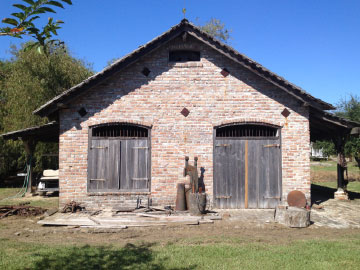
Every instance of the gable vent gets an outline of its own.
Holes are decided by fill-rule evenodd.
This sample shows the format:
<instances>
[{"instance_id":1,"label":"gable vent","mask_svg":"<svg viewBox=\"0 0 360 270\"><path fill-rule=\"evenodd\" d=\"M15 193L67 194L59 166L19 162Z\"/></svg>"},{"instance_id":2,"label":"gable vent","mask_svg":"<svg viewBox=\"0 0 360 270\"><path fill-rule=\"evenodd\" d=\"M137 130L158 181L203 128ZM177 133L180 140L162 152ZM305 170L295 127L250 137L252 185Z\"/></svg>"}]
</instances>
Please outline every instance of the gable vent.
<instances>
[{"instance_id":1,"label":"gable vent","mask_svg":"<svg viewBox=\"0 0 360 270\"><path fill-rule=\"evenodd\" d=\"M145 76L147 77L150 73L151 71L146 67L144 67L141 73Z\"/></svg>"},{"instance_id":2,"label":"gable vent","mask_svg":"<svg viewBox=\"0 0 360 270\"><path fill-rule=\"evenodd\" d=\"M169 61L172 62L181 62L196 61L200 61L200 53L199 51L181 50L177 50L175 51L170 51L169 54Z\"/></svg>"}]
</instances>

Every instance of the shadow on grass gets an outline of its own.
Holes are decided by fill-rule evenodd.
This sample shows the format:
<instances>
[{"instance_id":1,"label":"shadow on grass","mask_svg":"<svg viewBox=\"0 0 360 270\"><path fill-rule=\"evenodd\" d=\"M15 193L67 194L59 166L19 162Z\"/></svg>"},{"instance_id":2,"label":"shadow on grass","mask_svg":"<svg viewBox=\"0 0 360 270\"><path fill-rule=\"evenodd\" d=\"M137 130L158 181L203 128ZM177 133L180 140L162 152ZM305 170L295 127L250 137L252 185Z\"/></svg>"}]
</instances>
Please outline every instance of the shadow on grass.
<instances>
[{"instance_id":1,"label":"shadow on grass","mask_svg":"<svg viewBox=\"0 0 360 270\"><path fill-rule=\"evenodd\" d=\"M195 269L197 266L193 266L184 268L168 268L164 265L166 258L164 259L156 258L154 251L150 249L153 244L142 244L138 245L128 244L122 248L107 247L103 246L97 247L92 247L87 245L82 247L66 247L47 251L35 254L35 262L32 268L28 268L26 269L49 270L53 269L72 270L90 270L94 269L98 270L123 269L158 269L156 270L169 269L177 270L186 269Z\"/></svg>"},{"instance_id":2,"label":"shadow on grass","mask_svg":"<svg viewBox=\"0 0 360 270\"><path fill-rule=\"evenodd\" d=\"M319 185L313 184L311 184L311 204L315 204L313 203L319 204L326 201L330 199L334 199L334 194L336 191L336 189ZM349 199L353 200L354 199L360 199L360 193L348 191Z\"/></svg>"}]
</instances>

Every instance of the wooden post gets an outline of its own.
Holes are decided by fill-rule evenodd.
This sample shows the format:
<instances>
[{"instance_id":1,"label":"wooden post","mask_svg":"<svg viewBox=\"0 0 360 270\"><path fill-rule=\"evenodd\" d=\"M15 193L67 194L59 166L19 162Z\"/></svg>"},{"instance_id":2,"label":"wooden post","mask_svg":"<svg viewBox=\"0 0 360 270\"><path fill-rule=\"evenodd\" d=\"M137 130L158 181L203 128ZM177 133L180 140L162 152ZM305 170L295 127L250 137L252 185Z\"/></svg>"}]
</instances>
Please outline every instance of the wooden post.
<instances>
[{"instance_id":1,"label":"wooden post","mask_svg":"<svg viewBox=\"0 0 360 270\"><path fill-rule=\"evenodd\" d=\"M36 191L32 189L33 179L33 174L32 159L35 149L37 141L36 143L36 141L32 139L27 139L29 140L23 140L23 142L27 156L27 169L29 169L29 175L28 184L27 188L26 193L33 193Z\"/></svg>"},{"instance_id":2,"label":"wooden post","mask_svg":"<svg viewBox=\"0 0 360 270\"><path fill-rule=\"evenodd\" d=\"M345 182L344 173L346 169L347 165L345 157L344 148L346 140L346 136L344 134L340 134L333 140L334 142L337 154L337 190L334 195L334 198L337 199L347 200L348 196L346 191L346 187L347 183Z\"/></svg>"}]
</instances>

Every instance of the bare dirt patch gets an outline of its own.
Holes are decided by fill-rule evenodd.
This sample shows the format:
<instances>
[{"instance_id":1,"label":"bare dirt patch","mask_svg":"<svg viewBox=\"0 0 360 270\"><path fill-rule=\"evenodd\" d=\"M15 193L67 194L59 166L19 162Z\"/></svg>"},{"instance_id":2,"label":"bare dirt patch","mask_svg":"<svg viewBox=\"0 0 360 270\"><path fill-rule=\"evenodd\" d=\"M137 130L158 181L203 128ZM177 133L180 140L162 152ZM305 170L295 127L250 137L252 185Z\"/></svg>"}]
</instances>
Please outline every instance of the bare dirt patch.
<instances>
[{"instance_id":1,"label":"bare dirt patch","mask_svg":"<svg viewBox=\"0 0 360 270\"><path fill-rule=\"evenodd\" d=\"M230 243L234 242L255 243L262 242L272 244L285 244L300 240L321 239L325 239L330 240L335 239L356 237L360 239L360 229L338 229L318 228L311 226L305 229L292 229L276 224L259 224L255 226L248 223L227 220L217 221L213 224L205 224L194 226L176 226L158 227L130 228L123 230L115 230L111 233L107 232L103 233L94 233L91 229L60 227L48 227L39 225L36 218L30 218L10 217L0 221L0 239L6 239L24 242L39 243L55 245L105 245L109 244L122 246L131 243L135 244L141 242L156 243L162 245L173 243L193 244L212 243Z\"/></svg>"}]
</instances>

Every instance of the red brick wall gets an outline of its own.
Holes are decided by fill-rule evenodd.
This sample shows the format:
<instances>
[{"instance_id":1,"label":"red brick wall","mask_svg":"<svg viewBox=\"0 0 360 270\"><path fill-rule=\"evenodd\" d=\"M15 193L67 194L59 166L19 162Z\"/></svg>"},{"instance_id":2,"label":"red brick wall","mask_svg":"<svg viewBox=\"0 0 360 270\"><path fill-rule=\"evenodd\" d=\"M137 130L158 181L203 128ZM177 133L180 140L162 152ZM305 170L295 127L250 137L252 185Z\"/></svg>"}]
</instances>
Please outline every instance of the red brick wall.
<instances>
[{"instance_id":1,"label":"red brick wall","mask_svg":"<svg viewBox=\"0 0 360 270\"><path fill-rule=\"evenodd\" d=\"M148 195L152 198L154 204L175 204L176 184L183 180L184 156L189 155L192 162L195 155L199 157L198 167L205 167L204 179L207 191L212 201L213 183L213 127L223 123L255 121L278 125L282 127L282 177L283 199L286 199L287 193L295 188L310 196L310 162L309 157L310 147L308 113L308 108L302 106L291 96L210 48L195 40L190 39L185 43L179 40L172 41L121 72L114 75L74 102L69 108L60 112L60 205L73 199L91 208L129 204L134 204L138 194L91 194L87 192L87 167L88 127L95 124L113 122L123 122L140 123L151 127L151 194L146 194L141 194L144 203ZM201 50L201 62L172 64L168 62L168 51L175 48L196 49ZM281 113L285 107L291 112L286 122ZM89 113L81 118L77 111L83 106ZM231 72L229 76L223 77L220 73L224 66ZM146 78L141 72L145 66L152 71ZM185 106L191 113L185 118L180 112Z\"/></svg>"}]
</instances>

